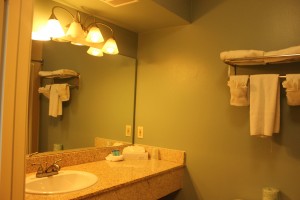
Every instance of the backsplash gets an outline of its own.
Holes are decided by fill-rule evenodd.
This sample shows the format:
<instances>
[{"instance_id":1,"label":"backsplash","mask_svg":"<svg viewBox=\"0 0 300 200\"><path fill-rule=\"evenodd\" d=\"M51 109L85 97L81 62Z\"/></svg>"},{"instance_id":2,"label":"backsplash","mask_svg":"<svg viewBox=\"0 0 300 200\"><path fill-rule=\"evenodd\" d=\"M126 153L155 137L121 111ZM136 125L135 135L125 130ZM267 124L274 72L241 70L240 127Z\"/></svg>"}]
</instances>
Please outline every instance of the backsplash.
<instances>
[{"instance_id":1,"label":"backsplash","mask_svg":"<svg viewBox=\"0 0 300 200\"><path fill-rule=\"evenodd\" d=\"M64 167L69 166L98 161L104 160L107 155L111 153L112 150L118 150L122 151L125 147L130 145L121 145L123 146L105 147L97 148L93 147L74 150L67 150L55 152L47 153L43 153L26 158L26 173L31 173L36 171L38 166L32 165L33 163L37 164L42 163L44 166L46 162L49 165L60 159L59 166ZM164 148L158 147L139 144L135 144L144 147L147 152L149 152L149 159L151 159L151 154L153 151L153 149L157 149L160 158L158 159L181 164L185 164L185 152L183 151Z\"/></svg>"}]
</instances>

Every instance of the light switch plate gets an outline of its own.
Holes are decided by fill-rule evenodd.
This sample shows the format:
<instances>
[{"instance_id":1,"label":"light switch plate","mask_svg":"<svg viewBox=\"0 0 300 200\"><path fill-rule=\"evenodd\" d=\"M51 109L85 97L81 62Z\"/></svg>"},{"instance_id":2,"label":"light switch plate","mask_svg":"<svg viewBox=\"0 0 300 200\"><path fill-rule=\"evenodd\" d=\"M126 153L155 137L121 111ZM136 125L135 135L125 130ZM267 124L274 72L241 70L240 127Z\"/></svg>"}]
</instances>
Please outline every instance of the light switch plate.
<instances>
[{"instance_id":1,"label":"light switch plate","mask_svg":"<svg viewBox=\"0 0 300 200\"><path fill-rule=\"evenodd\" d=\"M131 131L132 133L131 129L131 125L126 125L125 128L125 136L130 137L131 135Z\"/></svg>"},{"instance_id":2,"label":"light switch plate","mask_svg":"<svg viewBox=\"0 0 300 200\"><path fill-rule=\"evenodd\" d=\"M138 138L143 138L144 137L143 130L143 126L138 126L137 135Z\"/></svg>"}]
</instances>

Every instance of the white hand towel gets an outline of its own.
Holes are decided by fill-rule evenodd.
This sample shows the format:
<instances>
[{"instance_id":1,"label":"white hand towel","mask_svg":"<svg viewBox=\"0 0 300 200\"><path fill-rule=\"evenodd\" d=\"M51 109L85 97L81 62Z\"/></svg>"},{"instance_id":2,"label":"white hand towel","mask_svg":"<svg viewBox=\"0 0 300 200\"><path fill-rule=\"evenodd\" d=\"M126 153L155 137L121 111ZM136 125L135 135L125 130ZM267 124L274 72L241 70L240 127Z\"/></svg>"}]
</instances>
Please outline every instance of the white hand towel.
<instances>
[{"instance_id":1,"label":"white hand towel","mask_svg":"<svg viewBox=\"0 0 300 200\"><path fill-rule=\"evenodd\" d=\"M47 85L44 87L39 87L38 92L43 94L45 97L49 98L50 96L50 91L51 85Z\"/></svg>"},{"instance_id":2,"label":"white hand towel","mask_svg":"<svg viewBox=\"0 0 300 200\"><path fill-rule=\"evenodd\" d=\"M58 106L60 106L59 103L59 98L58 94L57 87L58 84L52 84L51 87L50 91L49 106L49 116L56 117L58 116L58 108L59 110Z\"/></svg>"},{"instance_id":3,"label":"white hand towel","mask_svg":"<svg viewBox=\"0 0 300 200\"><path fill-rule=\"evenodd\" d=\"M291 106L299 106L300 104L300 74L288 74L286 75L286 79L282 84L285 89L286 87L287 104Z\"/></svg>"},{"instance_id":4,"label":"white hand towel","mask_svg":"<svg viewBox=\"0 0 300 200\"><path fill-rule=\"evenodd\" d=\"M230 104L234 106L247 106L249 105L248 92L248 83L249 75L238 75L234 76L230 76L230 79L227 84L230 88L231 97L230 100Z\"/></svg>"},{"instance_id":5,"label":"white hand towel","mask_svg":"<svg viewBox=\"0 0 300 200\"><path fill-rule=\"evenodd\" d=\"M68 84L59 84L58 89L59 100L58 115L62 115L62 101L68 101L70 97L70 93L69 86Z\"/></svg>"},{"instance_id":6,"label":"white hand towel","mask_svg":"<svg viewBox=\"0 0 300 200\"><path fill-rule=\"evenodd\" d=\"M52 84L51 87L50 91L49 106L49 115L55 117L59 116L57 115L62 115L62 101L68 101L70 96L69 88L68 84Z\"/></svg>"},{"instance_id":7,"label":"white hand towel","mask_svg":"<svg viewBox=\"0 0 300 200\"><path fill-rule=\"evenodd\" d=\"M250 135L263 136L272 136L273 133L279 133L280 125L280 99L279 74L266 74L264 75L254 75L250 76Z\"/></svg>"}]
</instances>

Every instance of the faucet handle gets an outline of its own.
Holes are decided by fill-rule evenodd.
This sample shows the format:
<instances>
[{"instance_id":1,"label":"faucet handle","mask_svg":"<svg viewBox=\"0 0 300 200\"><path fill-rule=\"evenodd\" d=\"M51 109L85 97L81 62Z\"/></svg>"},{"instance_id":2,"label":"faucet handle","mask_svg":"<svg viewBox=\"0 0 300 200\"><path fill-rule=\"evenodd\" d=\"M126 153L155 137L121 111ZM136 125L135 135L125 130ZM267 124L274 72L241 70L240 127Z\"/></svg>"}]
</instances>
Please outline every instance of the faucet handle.
<instances>
[{"instance_id":1,"label":"faucet handle","mask_svg":"<svg viewBox=\"0 0 300 200\"><path fill-rule=\"evenodd\" d=\"M39 165L39 168L37 170L37 174L42 173L44 173L44 171L43 167L41 163L33 163L30 165L34 166L35 165Z\"/></svg>"},{"instance_id":2,"label":"faucet handle","mask_svg":"<svg viewBox=\"0 0 300 200\"><path fill-rule=\"evenodd\" d=\"M53 164L57 169L57 171L59 171L61 167L59 166L61 165L56 164L61 161L63 160L61 159L56 160Z\"/></svg>"},{"instance_id":3,"label":"faucet handle","mask_svg":"<svg viewBox=\"0 0 300 200\"><path fill-rule=\"evenodd\" d=\"M26 158L27 157L28 158L33 156L37 154L39 154L39 152L35 152L33 153L27 154Z\"/></svg>"},{"instance_id":4,"label":"faucet handle","mask_svg":"<svg viewBox=\"0 0 300 200\"><path fill-rule=\"evenodd\" d=\"M63 160L61 159L56 160L53 164L57 164L59 162Z\"/></svg>"}]
</instances>

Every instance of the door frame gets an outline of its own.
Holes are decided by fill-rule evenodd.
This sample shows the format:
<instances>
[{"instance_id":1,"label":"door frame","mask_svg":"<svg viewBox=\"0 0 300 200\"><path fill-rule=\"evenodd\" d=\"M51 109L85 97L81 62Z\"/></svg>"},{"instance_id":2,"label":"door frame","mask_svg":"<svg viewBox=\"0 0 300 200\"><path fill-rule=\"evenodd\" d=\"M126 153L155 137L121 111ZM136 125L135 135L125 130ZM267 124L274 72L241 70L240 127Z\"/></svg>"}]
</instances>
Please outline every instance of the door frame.
<instances>
[{"instance_id":1,"label":"door frame","mask_svg":"<svg viewBox=\"0 0 300 200\"><path fill-rule=\"evenodd\" d=\"M0 78L3 84L1 90L1 127L0 154L1 158L0 165L0 195L2 200L17 200L24 199L25 177L25 159L27 131L28 107L29 73L30 66L31 44L32 14L33 16L33 0L4 0L1 4L5 14L3 22L3 30L0 34L3 45L1 47L2 63L3 69Z\"/></svg>"}]
</instances>

